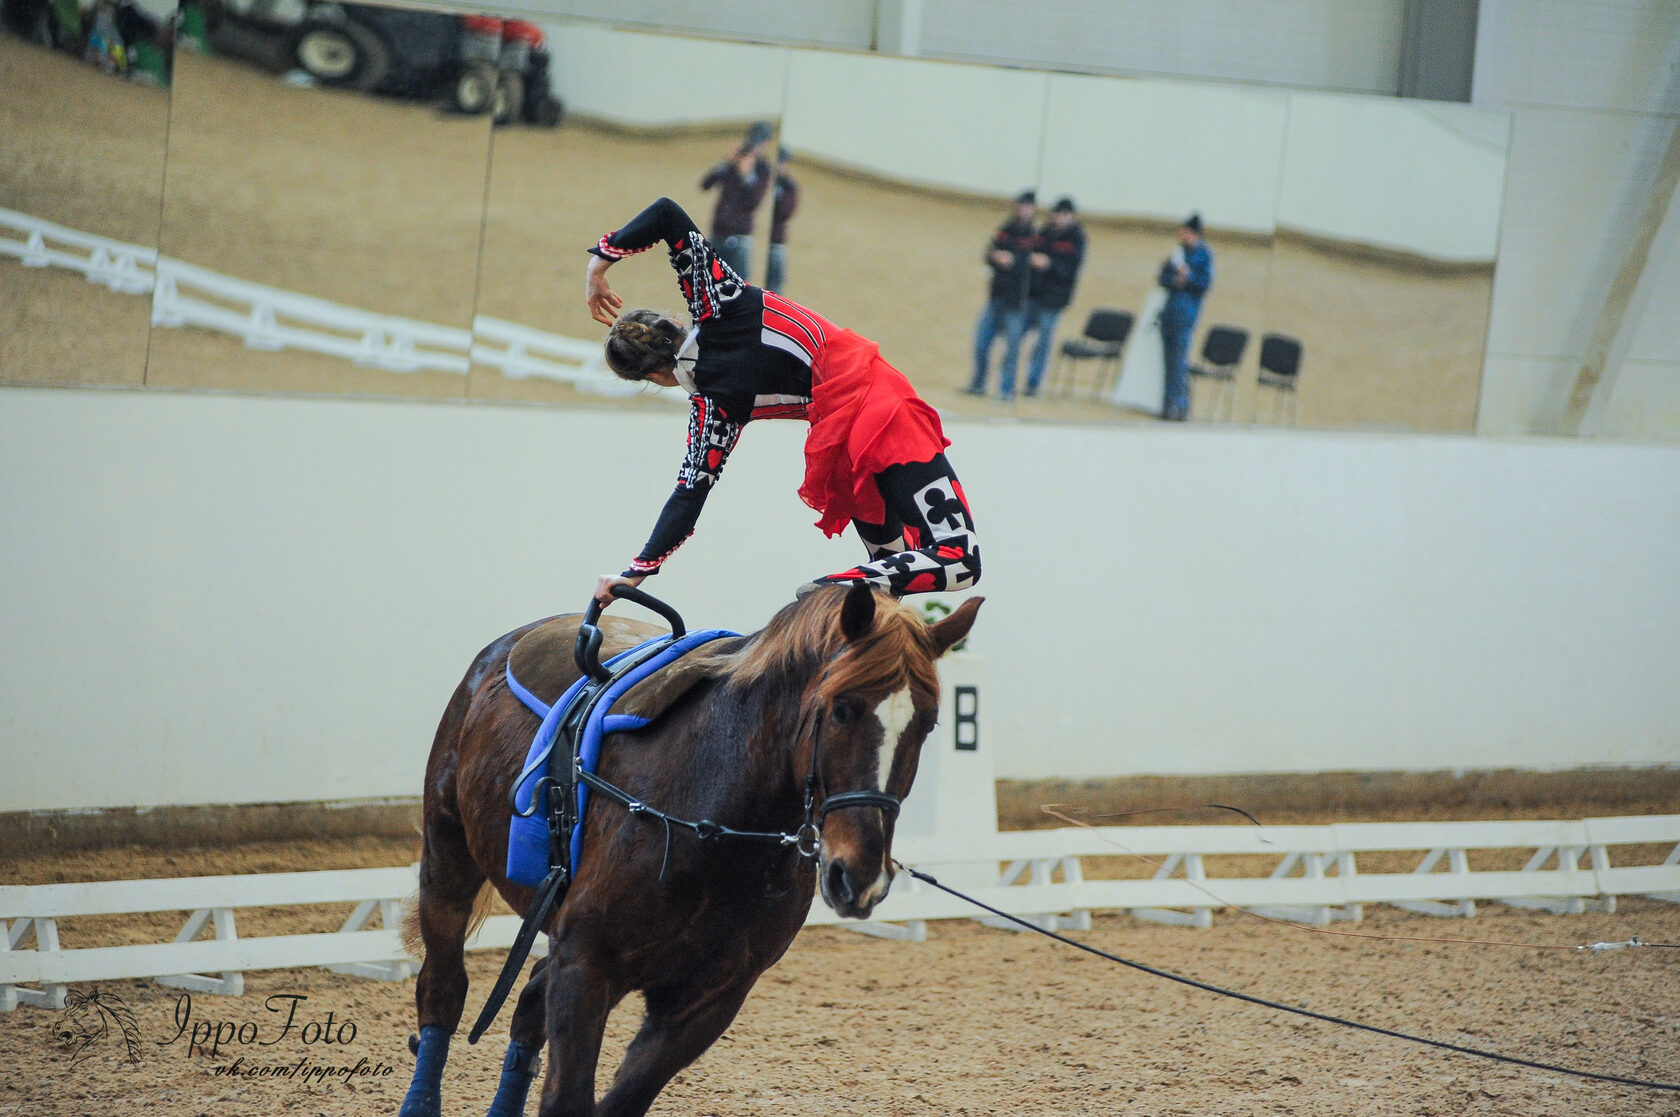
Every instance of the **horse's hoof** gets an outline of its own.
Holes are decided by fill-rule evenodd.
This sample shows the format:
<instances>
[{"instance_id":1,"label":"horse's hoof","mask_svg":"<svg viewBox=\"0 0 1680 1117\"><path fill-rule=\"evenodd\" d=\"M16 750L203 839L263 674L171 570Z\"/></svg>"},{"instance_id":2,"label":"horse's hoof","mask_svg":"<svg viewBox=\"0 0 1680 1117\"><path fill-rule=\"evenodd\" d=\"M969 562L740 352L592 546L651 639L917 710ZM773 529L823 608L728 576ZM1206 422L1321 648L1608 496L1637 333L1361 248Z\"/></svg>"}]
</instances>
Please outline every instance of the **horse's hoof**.
<instances>
[{"instance_id":1,"label":"horse's hoof","mask_svg":"<svg viewBox=\"0 0 1680 1117\"><path fill-rule=\"evenodd\" d=\"M415 1033L411 1033L408 1039L408 1046L411 1054L418 1055L420 1044L420 1037Z\"/></svg>"}]
</instances>

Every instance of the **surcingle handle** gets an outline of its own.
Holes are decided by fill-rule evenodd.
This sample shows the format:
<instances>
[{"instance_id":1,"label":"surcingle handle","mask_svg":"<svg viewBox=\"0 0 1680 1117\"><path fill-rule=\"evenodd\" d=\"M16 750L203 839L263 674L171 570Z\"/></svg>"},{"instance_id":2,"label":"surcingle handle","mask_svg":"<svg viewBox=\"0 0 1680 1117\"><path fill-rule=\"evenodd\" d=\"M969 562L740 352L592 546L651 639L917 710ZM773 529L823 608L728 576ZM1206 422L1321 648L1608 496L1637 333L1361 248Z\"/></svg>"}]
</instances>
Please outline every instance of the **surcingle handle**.
<instances>
[{"instance_id":1,"label":"surcingle handle","mask_svg":"<svg viewBox=\"0 0 1680 1117\"><path fill-rule=\"evenodd\" d=\"M574 660L581 673L604 682L612 675L600 662L599 651L603 637L597 624L602 611L602 603L592 598L583 614L574 648ZM678 611L667 603L640 589L625 585L614 585L610 591L614 597L633 602L658 614L671 625L673 641L686 636L686 627Z\"/></svg>"}]
</instances>

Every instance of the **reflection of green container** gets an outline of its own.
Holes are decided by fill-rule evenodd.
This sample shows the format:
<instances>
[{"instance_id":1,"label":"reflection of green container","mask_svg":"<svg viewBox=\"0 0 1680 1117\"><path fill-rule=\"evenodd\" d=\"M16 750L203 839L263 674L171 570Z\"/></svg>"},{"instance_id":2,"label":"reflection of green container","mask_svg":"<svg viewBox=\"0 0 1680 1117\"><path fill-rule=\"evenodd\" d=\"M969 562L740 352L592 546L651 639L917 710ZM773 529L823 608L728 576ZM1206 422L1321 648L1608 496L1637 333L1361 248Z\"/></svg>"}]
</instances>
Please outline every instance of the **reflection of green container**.
<instances>
[{"instance_id":1,"label":"reflection of green container","mask_svg":"<svg viewBox=\"0 0 1680 1117\"><path fill-rule=\"evenodd\" d=\"M185 3L180 10L180 26L178 38L187 40L192 46L205 55L212 54L209 40L206 17L202 6L196 3Z\"/></svg>"},{"instance_id":2,"label":"reflection of green container","mask_svg":"<svg viewBox=\"0 0 1680 1117\"><path fill-rule=\"evenodd\" d=\"M79 44L82 37L82 16L78 0L56 0L53 6L62 34L66 42L73 44Z\"/></svg>"},{"instance_id":3,"label":"reflection of green container","mask_svg":"<svg viewBox=\"0 0 1680 1117\"><path fill-rule=\"evenodd\" d=\"M156 43L144 41L136 44L132 49L132 73L142 80L165 86L169 84L169 63L164 51Z\"/></svg>"}]
</instances>

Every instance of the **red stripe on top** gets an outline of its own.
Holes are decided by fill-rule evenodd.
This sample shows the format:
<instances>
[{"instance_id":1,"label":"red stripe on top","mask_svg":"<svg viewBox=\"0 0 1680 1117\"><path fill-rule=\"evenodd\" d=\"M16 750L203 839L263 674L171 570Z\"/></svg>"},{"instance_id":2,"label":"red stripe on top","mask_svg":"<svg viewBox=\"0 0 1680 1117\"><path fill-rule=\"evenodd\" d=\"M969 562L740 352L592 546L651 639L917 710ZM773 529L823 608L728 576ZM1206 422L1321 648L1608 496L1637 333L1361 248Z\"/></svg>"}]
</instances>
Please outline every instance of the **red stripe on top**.
<instances>
[{"instance_id":1,"label":"red stripe on top","mask_svg":"<svg viewBox=\"0 0 1680 1117\"><path fill-rule=\"evenodd\" d=\"M826 342L832 324L814 312L771 291L765 291L766 324L797 341L804 339L802 343L814 356Z\"/></svg>"},{"instance_id":2,"label":"red stripe on top","mask_svg":"<svg viewBox=\"0 0 1680 1117\"><path fill-rule=\"evenodd\" d=\"M821 343L820 339L813 337L801 323L766 309L762 323L765 329L769 332L788 339L804 353L807 363L814 361L816 353L820 351Z\"/></svg>"}]
</instances>

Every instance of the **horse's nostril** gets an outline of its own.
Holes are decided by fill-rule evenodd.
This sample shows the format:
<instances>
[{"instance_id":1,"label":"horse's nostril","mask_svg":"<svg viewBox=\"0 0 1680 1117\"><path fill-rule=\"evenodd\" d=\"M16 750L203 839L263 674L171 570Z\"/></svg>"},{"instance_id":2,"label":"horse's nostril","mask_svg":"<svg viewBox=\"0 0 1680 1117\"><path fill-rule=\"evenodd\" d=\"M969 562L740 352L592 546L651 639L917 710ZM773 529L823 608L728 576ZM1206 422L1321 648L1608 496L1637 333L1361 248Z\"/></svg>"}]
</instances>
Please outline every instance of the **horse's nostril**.
<instances>
[{"instance_id":1,"label":"horse's nostril","mask_svg":"<svg viewBox=\"0 0 1680 1117\"><path fill-rule=\"evenodd\" d=\"M827 891L831 901L837 904L849 904L854 900L855 896L850 877L846 871L844 864L838 861L831 861L827 868L828 887Z\"/></svg>"}]
</instances>

